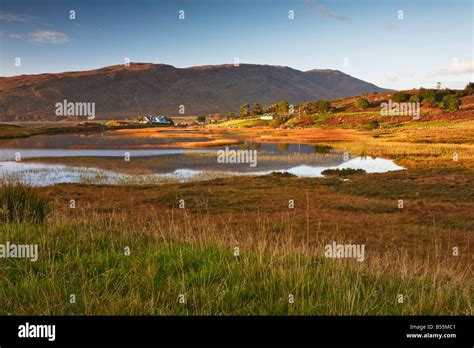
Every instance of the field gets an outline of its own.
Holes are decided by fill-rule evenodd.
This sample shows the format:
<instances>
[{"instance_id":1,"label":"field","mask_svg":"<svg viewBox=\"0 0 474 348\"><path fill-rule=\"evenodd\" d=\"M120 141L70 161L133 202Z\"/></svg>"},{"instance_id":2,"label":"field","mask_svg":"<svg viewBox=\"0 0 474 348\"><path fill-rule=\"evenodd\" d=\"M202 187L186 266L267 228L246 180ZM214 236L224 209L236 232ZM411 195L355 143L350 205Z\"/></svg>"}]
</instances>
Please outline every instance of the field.
<instances>
[{"instance_id":1,"label":"field","mask_svg":"<svg viewBox=\"0 0 474 348\"><path fill-rule=\"evenodd\" d=\"M400 120L369 130L326 118L326 127L293 129L215 127L195 130L189 138L200 135L216 140L240 137L258 142L305 143L325 145L357 155L391 158L407 170L376 174L355 173L343 181L338 175L321 178L299 178L286 174L273 174L257 177L232 177L196 182L133 186L111 186L64 184L39 188L34 191L52 203L52 212L44 222L33 224L26 221L11 221L0 226L0 242L37 243L40 249L38 262L21 259L4 259L0 265L2 314L175 314L179 315L224 314L403 315L426 314L473 315L472 233L474 229L474 120L461 109L463 117L431 115L419 122ZM365 244L365 260L325 258L325 245L335 242ZM360 116L337 116L349 120L360 117L366 122L371 117L370 113ZM160 132L145 130L142 136L159 136ZM120 130L121 135L141 130Z\"/></svg>"}]
</instances>

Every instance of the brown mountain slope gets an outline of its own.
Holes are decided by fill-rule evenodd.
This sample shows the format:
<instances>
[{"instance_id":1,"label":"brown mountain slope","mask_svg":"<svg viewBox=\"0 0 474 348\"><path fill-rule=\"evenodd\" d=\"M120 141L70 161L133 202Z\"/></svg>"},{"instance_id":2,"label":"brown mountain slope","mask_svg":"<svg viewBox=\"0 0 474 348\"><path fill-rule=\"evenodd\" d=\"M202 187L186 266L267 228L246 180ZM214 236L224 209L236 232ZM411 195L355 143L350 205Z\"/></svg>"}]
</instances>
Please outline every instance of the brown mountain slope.
<instances>
[{"instance_id":1,"label":"brown mountain slope","mask_svg":"<svg viewBox=\"0 0 474 348\"><path fill-rule=\"evenodd\" d=\"M135 116L152 113L171 115L178 115L180 105L184 105L186 115L206 114L214 112L237 111L242 103L256 101L266 105L284 99L294 104L322 99L331 99L360 94L366 92L382 92L386 90L335 70L314 70L303 72L288 67L242 64L237 67L230 65L204 66L181 69L168 65L139 63L128 66L118 65L95 70L52 74L28 75L0 78L0 120L29 119L54 115L56 103L61 102L65 99L70 102L95 102L96 113L97 117Z\"/></svg>"}]
</instances>

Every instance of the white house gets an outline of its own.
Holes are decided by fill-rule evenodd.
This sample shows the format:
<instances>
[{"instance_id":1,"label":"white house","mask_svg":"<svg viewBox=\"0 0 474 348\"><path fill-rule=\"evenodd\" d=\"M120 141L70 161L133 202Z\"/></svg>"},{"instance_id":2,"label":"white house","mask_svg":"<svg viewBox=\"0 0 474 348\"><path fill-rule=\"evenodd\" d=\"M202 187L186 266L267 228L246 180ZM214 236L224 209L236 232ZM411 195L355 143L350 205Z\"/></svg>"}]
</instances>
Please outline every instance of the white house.
<instances>
[{"instance_id":1,"label":"white house","mask_svg":"<svg viewBox=\"0 0 474 348\"><path fill-rule=\"evenodd\" d=\"M263 120L272 120L276 119L277 116L276 113L270 112L269 113L265 113L262 115L261 115L260 119Z\"/></svg>"},{"instance_id":2,"label":"white house","mask_svg":"<svg viewBox=\"0 0 474 348\"><path fill-rule=\"evenodd\" d=\"M168 125L172 124L172 120L169 118L161 115L157 116L149 115L151 116L142 117L139 121L139 123L144 124L168 124Z\"/></svg>"}]
</instances>

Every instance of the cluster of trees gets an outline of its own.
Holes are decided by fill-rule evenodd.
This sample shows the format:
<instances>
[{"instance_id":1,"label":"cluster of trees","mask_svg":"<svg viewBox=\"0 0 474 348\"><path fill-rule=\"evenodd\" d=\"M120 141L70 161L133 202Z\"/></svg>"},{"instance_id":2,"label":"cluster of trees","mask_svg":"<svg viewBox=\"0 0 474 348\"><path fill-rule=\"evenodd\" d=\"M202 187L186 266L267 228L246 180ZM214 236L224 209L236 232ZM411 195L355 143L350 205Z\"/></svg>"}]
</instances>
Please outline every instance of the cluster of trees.
<instances>
[{"instance_id":1,"label":"cluster of trees","mask_svg":"<svg viewBox=\"0 0 474 348\"><path fill-rule=\"evenodd\" d=\"M331 111L332 107L330 102L326 100L321 100L314 103L315 109L317 113L321 113L323 114L327 113Z\"/></svg>"},{"instance_id":2,"label":"cluster of trees","mask_svg":"<svg viewBox=\"0 0 474 348\"><path fill-rule=\"evenodd\" d=\"M474 84L470 83L464 90L455 92L449 89L437 90L420 88L417 94L409 94L405 92L397 92L392 96L392 100L397 103L406 102L419 102L426 107L439 107L444 110L452 112L459 110L460 102L459 96L465 95L471 95L467 93L474 93Z\"/></svg>"},{"instance_id":3,"label":"cluster of trees","mask_svg":"<svg viewBox=\"0 0 474 348\"><path fill-rule=\"evenodd\" d=\"M263 107L257 102L253 102L251 106L249 103L245 103L240 106L239 115L241 117L245 117L251 115L261 115L266 112L275 112L282 115L288 115L290 106L288 101L283 100L276 104L271 105Z\"/></svg>"},{"instance_id":4,"label":"cluster of trees","mask_svg":"<svg viewBox=\"0 0 474 348\"><path fill-rule=\"evenodd\" d=\"M464 89L465 90L457 91L456 93L458 97L462 97L474 95L474 82L469 82Z\"/></svg>"},{"instance_id":5,"label":"cluster of trees","mask_svg":"<svg viewBox=\"0 0 474 348\"><path fill-rule=\"evenodd\" d=\"M440 90L420 88L417 94L411 94L404 92L397 92L392 96L392 100L399 103L406 102L420 102L423 106L430 107L439 107L446 111L455 111L459 109L460 102L459 98L465 96L474 95L474 83L470 82L463 90L454 92L454 91L447 89ZM287 101L283 100L278 103L269 105L262 107L262 105L255 101L251 103L245 103L240 106L239 116L244 117L252 115L261 115L266 112L275 112L281 115L288 115L290 111L290 106ZM334 111L330 101L324 100L319 101L301 104L300 110L307 114L314 114L312 113L325 114ZM355 104L356 108L363 110L367 109L370 105L369 99L361 97L357 99ZM227 118L233 118L238 117L232 112L227 112ZM377 94L375 91L373 94Z\"/></svg>"},{"instance_id":6,"label":"cluster of trees","mask_svg":"<svg viewBox=\"0 0 474 348\"><path fill-rule=\"evenodd\" d=\"M274 112L280 115L284 116L288 115L293 112L290 105L287 100L283 100L278 103L269 105L262 107L259 103L253 102L251 106L249 103L245 103L240 106L240 111L239 113L240 117L245 117L251 115L260 115L266 112ZM299 110L294 112L302 111L307 114L317 113L324 114L332 111L333 108L330 101L324 100L319 100L321 101L305 103L301 105Z\"/></svg>"},{"instance_id":7,"label":"cluster of trees","mask_svg":"<svg viewBox=\"0 0 474 348\"><path fill-rule=\"evenodd\" d=\"M456 111L459 109L460 101L458 95L452 91L447 89L443 90L438 90L426 89L420 88L417 97L419 98L413 98L413 101L423 102L422 103L423 106L433 107L437 106L446 111Z\"/></svg>"},{"instance_id":8,"label":"cluster of trees","mask_svg":"<svg viewBox=\"0 0 474 348\"><path fill-rule=\"evenodd\" d=\"M305 103L300 106L301 110L302 111L307 114L311 114L315 113L324 114L331 112L333 109L332 105L331 105L330 101L324 100L319 100L321 101L313 102L309 102Z\"/></svg>"}]
</instances>

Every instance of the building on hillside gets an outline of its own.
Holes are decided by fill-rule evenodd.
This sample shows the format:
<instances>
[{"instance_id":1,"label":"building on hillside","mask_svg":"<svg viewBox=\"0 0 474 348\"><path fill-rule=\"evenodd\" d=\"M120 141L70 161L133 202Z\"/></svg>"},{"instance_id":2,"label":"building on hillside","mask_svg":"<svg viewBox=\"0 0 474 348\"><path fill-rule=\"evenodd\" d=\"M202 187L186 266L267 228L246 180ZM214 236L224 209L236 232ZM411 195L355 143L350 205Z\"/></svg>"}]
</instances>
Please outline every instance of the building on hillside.
<instances>
[{"instance_id":1,"label":"building on hillside","mask_svg":"<svg viewBox=\"0 0 474 348\"><path fill-rule=\"evenodd\" d=\"M265 113L262 115L261 115L260 119L263 120L272 120L276 119L277 116L276 113L270 112L269 113Z\"/></svg>"},{"instance_id":2,"label":"building on hillside","mask_svg":"<svg viewBox=\"0 0 474 348\"><path fill-rule=\"evenodd\" d=\"M172 120L169 118L165 116L160 116L162 115L157 116L149 115L151 116L146 116L142 117L139 119L139 123L144 124L162 124L169 125L173 124Z\"/></svg>"}]
</instances>

